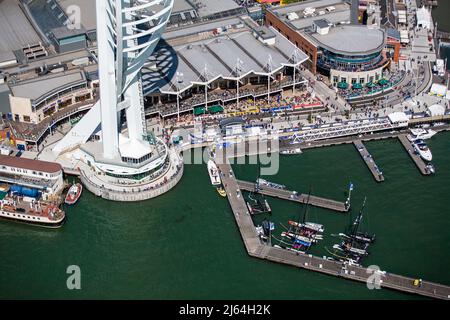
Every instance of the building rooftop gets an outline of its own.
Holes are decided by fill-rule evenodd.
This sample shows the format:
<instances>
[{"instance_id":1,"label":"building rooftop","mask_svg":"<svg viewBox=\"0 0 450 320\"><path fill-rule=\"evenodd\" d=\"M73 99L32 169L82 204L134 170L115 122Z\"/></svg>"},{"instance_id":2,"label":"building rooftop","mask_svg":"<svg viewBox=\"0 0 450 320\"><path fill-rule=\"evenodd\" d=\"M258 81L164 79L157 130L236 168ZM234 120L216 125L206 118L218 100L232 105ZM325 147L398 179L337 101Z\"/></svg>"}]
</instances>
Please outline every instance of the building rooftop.
<instances>
[{"instance_id":1,"label":"building rooftop","mask_svg":"<svg viewBox=\"0 0 450 320\"><path fill-rule=\"evenodd\" d=\"M17 50L21 50L24 46L38 44L41 40L36 32L15 0L4 0L0 2L0 53L8 52L10 53Z\"/></svg>"},{"instance_id":2,"label":"building rooftop","mask_svg":"<svg viewBox=\"0 0 450 320\"><path fill-rule=\"evenodd\" d=\"M0 84L0 111L2 114L6 114L10 112L9 95L11 93L6 83L2 83L4 84Z\"/></svg>"},{"instance_id":3,"label":"building rooftop","mask_svg":"<svg viewBox=\"0 0 450 320\"><path fill-rule=\"evenodd\" d=\"M36 160L20 157L7 156L5 155L0 155L0 165L8 166L10 167L19 168L44 172L49 173L56 173L61 172L62 168L60 164L46 161Z\"/></svg>"},{"instance_id":4,"label":"building rooftop","mask_svg":"<svg viewBox=\"0 0 450 320\"><path fill-rule=\"evenodd\" d=\"M51 30L51 31L55 38L59 40L67 38L85 34L85 32L84 28L78 29L70 29L65 26L61 27L58 27Z\"/></svg>"},{"instance_id":5,"label":"building rooftop","mask_svg":"<svg viewBox=\"0 0 450 320\"><path fill-rule=\"evenodd\" d=\"M69 72L63 72L40 77L18 83L10 86L11 91L13 96L18 97L31 99L33 101L37 102L52 92L65 88L71 85L81 84L87 81L82 71L77 70Z\"/></svg>"},{"instance_id":6,"label":"building rooftop","mask_svg":"<svg viewBox=\"0 0 450 320\"><path fill-rule=\"evenodd\" d=\"M253 34L254 29L246 24L241 19L233 18L221 21L224 26L239 23L243 26L227 29L227 31L219 34L209 34L205 32L202 37L192 36L190 29L186 28L184 38L181 30L177 31L177 38L161 42L151 57L147 66L143 71L144 90L146 94L159 91L165 93L172 94L186 90L194 84L204 84L220 78L235 80L252 73L259 75L267 75L279 70L285 66L299 65L308 59L307 55L302 52L272 27L266 30L275 37L275 45L267 45L257 39ZM216 21L206 25L202 25L201 30L209 30L212 26L219 27Z\"/></svg>"},{"instance_id":7,"label":"building rooftop","mask_svg":"<svg viewBox=\"0 0 450 320\"><path fill-rule=\"evenodd\" d=\"M380 29L373 29L358 25L339 25L341 26L332 27L327 34L323 35L316 33L310 33L308 34L314 41L318 45L336 53L352 55L359 54L370 54L382 50L385 44L385 33Z\"/></svg>"},{"instance_id":8,"label":"building rooftop","mask_svg":"<svg viewBox=\"0 0 450 320\"><path fill-rule=\"evenodd\" d=\"M241 11L241 7L233 0L190 0L195 6L198 13L201 18L212 16L221 13L233 10ZM175 0L176 2L181 0Z\"/></svg>"},{"instance_id":9,"label":"building rooftop","mask_svg":"<svg viewBox=\"0 0 450 320\"><path fill-rule=\"evenodd\" d=\"M335 24L342 22L346 22L351 20L351 9L350 4L343 0L315 0L313 1L306 1L269 9L269 11L276 15L283 21L295 30L302 30L311 27L314 21L317 20L325 19ZM306 8L313 8L315 12L305 15L304 12ZM295 19L289 19L288 16L294 14ZM328 11L327 8L331 8Z\"/></svg>"},{"instance_id":10,"label":"building rooftop","mask_svg":"<svg viewBox=\"0 0 450 320\"><path fill-rule=\"evenodd\" d=\"M317 19L319 20L314 20L314 24L320 28L326 28L328 27L330 22L328 20L324 19Z\"/></svg>"}]
</instances>

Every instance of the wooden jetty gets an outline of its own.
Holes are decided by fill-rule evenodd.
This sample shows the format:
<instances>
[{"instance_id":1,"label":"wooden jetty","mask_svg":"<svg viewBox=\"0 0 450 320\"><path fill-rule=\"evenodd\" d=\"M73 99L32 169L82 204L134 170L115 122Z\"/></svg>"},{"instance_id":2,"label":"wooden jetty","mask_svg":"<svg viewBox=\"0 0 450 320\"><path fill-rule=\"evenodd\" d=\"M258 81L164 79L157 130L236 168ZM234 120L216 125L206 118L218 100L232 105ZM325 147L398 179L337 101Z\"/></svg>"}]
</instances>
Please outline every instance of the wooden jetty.
<instances>
[{"instance_id":1,"label":"wooden jetty","mask_svg":"<svg viewBox=\"0 0 450 320\"><path fill-rule=\"evenodd\" d=\"M401 135L399 135L398 138L401 143L402 144L421 173L423 175L430 175L431 173L426 166L425 162L422 159L419 155L415 153L414 148L412 144L407 138L405 134Z\"/></svg>"},{"instance_id":2,"label":"wooden jetty","mask_svg":"<svg viewBox=\"0 0 450 320\"><path fill-rule=\"evenodd\" d=\"M381 182L385 180L383 175L381 171L377 165L376 164L373 158L361 140L354 140L353 143L355 147L359 152L359 153L374 177L377 182Z\"/></svg>"},{"instance_id":3,"label":"wooden jetty","mask_svg":"<svg viewBox=\"0 0 450 320\"><path fill-rule=\"evenodd\" d=\"M255 183L239 180L237 180L238 187L243 190L260 193L269 196L291 201L302 203L306 203L308 198L308 194L299 194L294 191L287 190L283 189L278 189L263 185L259 185L259 189L255 191ZM344 202L341 202L311 195L309 200L309 204L313 206L324 208L339 212L348 212L349 208L345 204Z\"/></svg>"},{"instance_id":4,"label":"wooden jetty","mask_svg":"<svg viewBox=\"0 0 450 320\"><path fill-rule=\"evenodd\" d=\"M450 287L448 286L426 281L421 281L420 285L414 285L415 279L385 272L380 272L370 269L314 256L310 254L304 254L270 246L261 242L258 236L251 217L244 200L237 180L235 179L233 171L227 159L222 159L226 161L218 161L218 167L222 173L222 180L238 227L245 246L247 251L250 256L296 267L310 270L351 280L362 282L383 288L388 288L434 298L450 300Z\"/></svg>"}]
</instances>

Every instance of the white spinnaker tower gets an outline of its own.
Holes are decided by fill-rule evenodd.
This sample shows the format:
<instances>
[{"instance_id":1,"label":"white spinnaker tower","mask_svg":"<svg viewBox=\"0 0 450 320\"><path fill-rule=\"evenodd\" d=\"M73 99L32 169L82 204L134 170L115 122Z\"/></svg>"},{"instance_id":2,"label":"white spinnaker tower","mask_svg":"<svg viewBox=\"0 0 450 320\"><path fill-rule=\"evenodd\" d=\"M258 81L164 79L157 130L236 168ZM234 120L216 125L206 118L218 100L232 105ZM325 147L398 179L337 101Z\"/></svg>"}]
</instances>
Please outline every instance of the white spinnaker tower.
<instances>
[{"instance_id":1,"label":"white spinnaker tower","mask_svg":"<svg viewBox=\"0 0 450 320\"><path fill-rule=\"evenodd\" d=\"M175 0L96 0L97 34L100 88L100 100L68 134L55 146L54 151L58 153L86 142L101 122L103 146L103 157L112 159L119 157L119 112L125 109L129 140L143 141L146 134L145 126L144 103L140 75L141 68L154 50L161 36L170 17L173 6Z\"/></svg>"}]
</instances>

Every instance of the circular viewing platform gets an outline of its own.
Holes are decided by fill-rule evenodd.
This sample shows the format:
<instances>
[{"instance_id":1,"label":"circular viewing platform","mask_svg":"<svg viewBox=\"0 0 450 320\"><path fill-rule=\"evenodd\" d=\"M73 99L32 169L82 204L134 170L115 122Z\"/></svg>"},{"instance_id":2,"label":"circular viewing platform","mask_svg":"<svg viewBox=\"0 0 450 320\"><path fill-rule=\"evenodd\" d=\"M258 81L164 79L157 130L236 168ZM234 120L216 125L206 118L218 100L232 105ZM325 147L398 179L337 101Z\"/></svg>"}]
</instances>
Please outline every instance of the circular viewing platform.
<instances>
[{"instance_id":1,"label":"circular viewing platform","mask_svg":"<svg viewBox=\"0 0 450 320\"><path fill-rule=\"evenodd\" d=\"M80 166L80 179L87 189L98 196L108 200L128 202L141 201L151 199L163 194L170 190L181 180L184 170L183 160L177 149L173 147L168 149L168 156L163 166L158 171L143 179L134 181L129 179L115 178L99 172L86 165Z\"/></svg>"}]
</instances>

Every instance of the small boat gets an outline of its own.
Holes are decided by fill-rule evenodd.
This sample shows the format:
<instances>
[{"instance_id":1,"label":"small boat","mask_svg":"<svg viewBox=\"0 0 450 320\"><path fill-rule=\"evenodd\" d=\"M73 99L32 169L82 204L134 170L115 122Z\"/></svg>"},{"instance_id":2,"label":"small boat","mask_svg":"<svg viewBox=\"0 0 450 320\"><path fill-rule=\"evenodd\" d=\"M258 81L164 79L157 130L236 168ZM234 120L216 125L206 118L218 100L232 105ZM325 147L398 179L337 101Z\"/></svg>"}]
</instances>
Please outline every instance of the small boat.
<instances>
[{"instance_id":1,"label":"small boat","mask_svg":"<svg viewBox=\"0 0 450 320\"><path fill-rule=\"evenodd\" d=\"M357 248L347 244L348 243L344 243L340 245L338 244L333 245L333 248L344 252L347 252L361 256L367 256L368 254L368 252L364 249Z\"/></svg>"},{"instance_id":2,"label":"small boat","mask_svg":"<svg viewBox=\"0 0 450 320\"><path fill-rule=\"evenodd\" d=\"M290 220L289 222L288 220L289 225L293 225L292 226L301 228L301 227L305 228L318 232L324 232L324 230L323 225L315 223L309 222L301 223L294 221Z\"/></svg>"},{"instance_id":3,"label":"small boat","mask_svg":"<svg viewBox=\"0 0 450 320\"><path fill-rule=\"evenodd\" d=\"M301 154L302 152L300 148L296 148L294 149L289 149L280 151L280 154L283 155L290 155Z\"/></svg>"},{"instance_id":4,"label":"small boat","mask_svg":"<svg viewBox=\"0 0 450 320\"><path fill-rule=\"evenodd\" d=\"M225 197L227 196L226 192L223 187L217 187L216 189L220 196Z\"/></svg>"},{"instance_id":5,"label":"small boat","mask_svg":"<svg viewBox=\"0 0 450 320\"><path fill-rule=\"evenodd\" d=\"M65 203L69 205L72 205L76 203L80 197L82 192L82 185L79 183L75 183L77 184L74 184L70 187L65 199Z\"/></svg>"},{"instance_id":6,"label":"small boat","mask_svg":"<svg viewBox=\"0 0 450 320\"><path fill-rule=\"evenodd\" d=\"M257 181L256 181L259 186L265 186L277 189L284 189L287 187L284 185L279 184L271 182L270 182L264 179L258 178Z\"/></svg>"},{"instance_id":7,"label":"small boat","mask_svg":"<svg viewBox=\"0 0 450 320\"><path fill-rule=\"evenodd\" d=\"M358 232L354 235L348 235L344 233L339 233L339 236L350 240L354 240L361 243L373 243L375 240L375 235L371 235L367 233L364 233Z\"/></svg>"},{"instance_id":8,"label":"small boat","mask_svg":"<svg viewBox=\"0 0 450 320\"><path fill-rule=\"evenodd\" d=\"M430 163L426 165L426 170L427 170L432 174L436 173L435 172L435 168L433 164Z\"/></svg>"},{"instance_id":9,"label":"small boat","mask_svg":"<svg viewBox=\"0 0 450 320\"><path fill-rule=\"evenodd\" d=\"M432 159L432 154L430 150L426 144L423 140L416 140L413 144L413 146L415 150L420 156L423 160L427 161L431 161Z\"/></svg>"},{"instance_id":10,"label":"small boat","mask_svg":"<svg viewBox=\"0 0 450 320\"><path fill-rule=\"evenodd\" d=\"M413 129L410 129L411 134L408 134L407 137L409 141L413 142L418 139L424 139L422 140L429 139L434 136L437 132L431 129L417 128Z\"/></svg>"},{"instance_id":11,"label":"small boat","mask_svg":"<svg viewBox=\"0 0 450 320\"><path fill-rule=\"evenodd\" d=\"M221 184L221 180L220 178L218 169L216 165L213 160L209 159L207 164L208 172L211 182L213 186L217 186Z\"/></svg>"}]
</instances>

